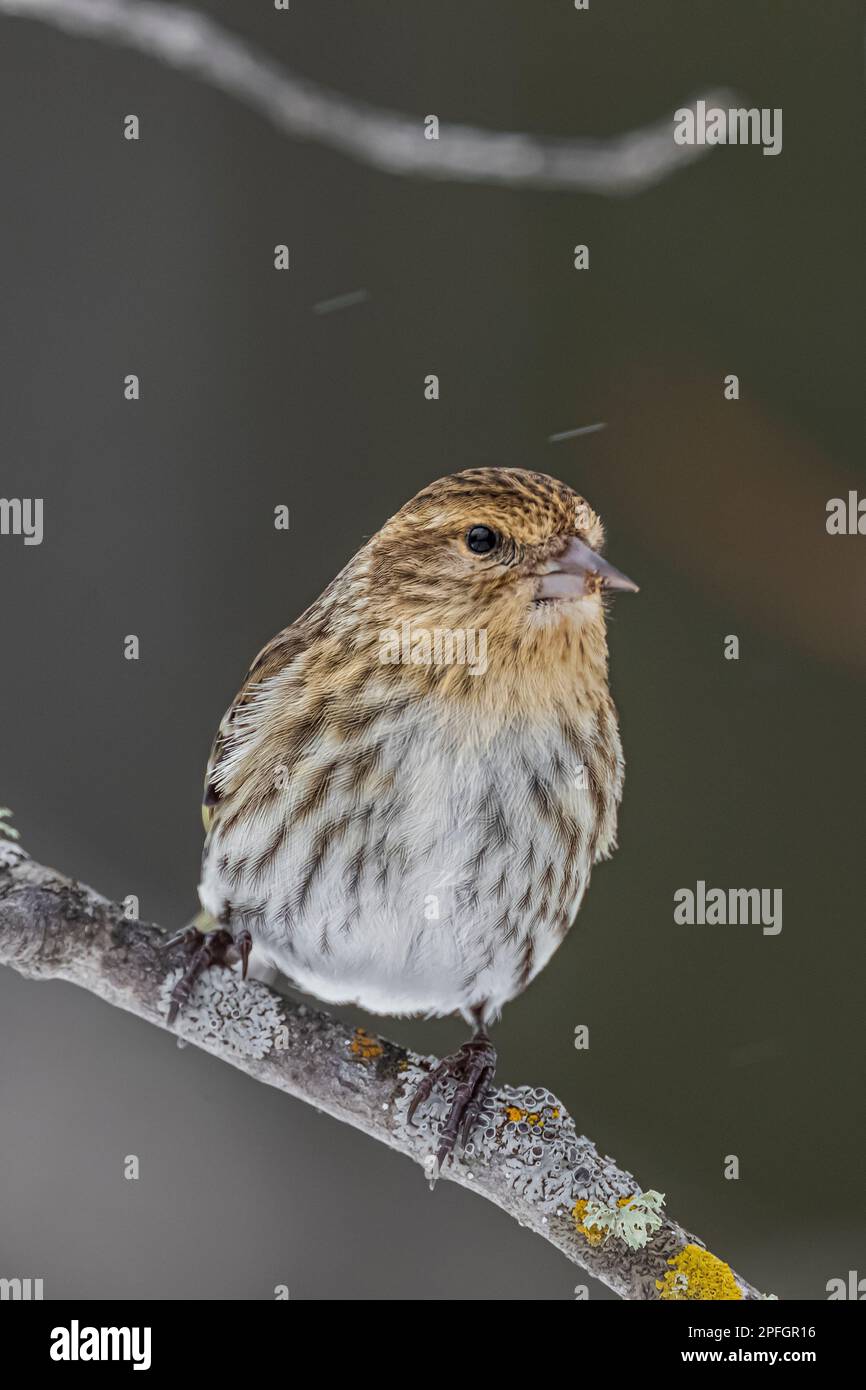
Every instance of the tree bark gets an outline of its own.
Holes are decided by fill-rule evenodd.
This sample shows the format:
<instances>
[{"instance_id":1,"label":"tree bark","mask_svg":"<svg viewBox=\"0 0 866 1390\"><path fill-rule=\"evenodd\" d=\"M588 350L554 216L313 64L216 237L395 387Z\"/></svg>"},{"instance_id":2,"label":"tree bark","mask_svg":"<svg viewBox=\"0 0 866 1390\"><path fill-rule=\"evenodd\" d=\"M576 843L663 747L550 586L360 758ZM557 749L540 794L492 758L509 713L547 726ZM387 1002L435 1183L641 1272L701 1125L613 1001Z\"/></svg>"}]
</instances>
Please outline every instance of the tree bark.
<instances>
[{"instance_id":1,"label":"tree bark","mask_svg":"<svg viewBox=\"0 0 866 1390\"><path fill-rule=\"evenodd\" d=\"M446 1164L442 1177L477 1192L560 1249L565 1256L625 1299L694 1298L760 1298L757 1291L668 1216L642 1247L634 1249L615 1230L607 1234L590 1225L586 1202L616 1209L641 1191L634 1178L578 1133L563 1104L544 1087L499 1087L488 1101L484 1126L479 1124L461 1158ZM414 1087L435 1062L358 1029L352 1030L320 1010L292 1001L258 980L242 981L235 971L213 968L200 978L175 1027L178 1036L233 1065L255 1079L278 1088L359 1129L429 1169L448 1098L436 1093L408 1126L405 1115ZM15 844L0 841L0 960L28 978L67 980L160 1027L166 1028L168 996L183 963L183 947L171 945L160 927L127 918L122 908L80 883L34 862Z\"/></svg>"}]
</instances>

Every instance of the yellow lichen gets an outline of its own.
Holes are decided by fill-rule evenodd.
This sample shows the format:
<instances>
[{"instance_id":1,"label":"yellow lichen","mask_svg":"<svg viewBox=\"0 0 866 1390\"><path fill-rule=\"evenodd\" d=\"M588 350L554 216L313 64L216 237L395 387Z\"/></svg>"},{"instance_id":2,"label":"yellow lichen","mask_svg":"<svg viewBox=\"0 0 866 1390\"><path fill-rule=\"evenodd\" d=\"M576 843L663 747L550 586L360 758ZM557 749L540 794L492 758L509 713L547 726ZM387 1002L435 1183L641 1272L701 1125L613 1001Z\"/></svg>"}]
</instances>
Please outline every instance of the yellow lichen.
<instances>
[{"instance_id":1,"label":"yellow lichen","mask_svg":"<svg viewBox=\"0 0 866 1390\"><path fill-rule=\"evenodd\" d=\"M539 1112L529 1112L517 1106L512 1105L505 1107L505 1114L508 1121L515 1123L525 1121L532 1126L544 1125L544 1116ZM554 1117L558 1115L559 1111L552 1111L551 1113Z\"/></svg>"},{"instance_id":2,"label":"yellow lichen","mask_svg":"<svg viewBox=\"0 0 866 1390\"><path fill-rule=\"evenodd\" d=\"M583 1225L583 1219L586 1213L587 1203L586 1199L578 1199L572 1212L576 1222L579 1233L583 1235L591 1246L598 1246L605 1239L606 1232Z\"/></svg>"},{"instance_id":3,"label":"yellow lichen","mask_svg":"<svg viewBox=\"0 0 866 1390\"><path fill-rule=\"evenodd\" d=\"M666 1261L670 1267L662 1281L656 1281L660 1299L676 1301L687 1300L741 1300L743 1295L729 1266L708 1251L693 1244L688 1244L674 1257Z\"/></svg>"},{"instance_id":4,"label":"yellow lichen","mask_svg":"<svg viewBox=\"0 0 866 1390\"><path fill-rule=\"evenodd\" d=\"M354 1055L362 1060L368 1060L382 1055L384 1048L377 1040L369 1036L364 1029L359 1027L355 1031L355 1036L350 1045L350 1050Z\"/></svg>"}]
</instances>

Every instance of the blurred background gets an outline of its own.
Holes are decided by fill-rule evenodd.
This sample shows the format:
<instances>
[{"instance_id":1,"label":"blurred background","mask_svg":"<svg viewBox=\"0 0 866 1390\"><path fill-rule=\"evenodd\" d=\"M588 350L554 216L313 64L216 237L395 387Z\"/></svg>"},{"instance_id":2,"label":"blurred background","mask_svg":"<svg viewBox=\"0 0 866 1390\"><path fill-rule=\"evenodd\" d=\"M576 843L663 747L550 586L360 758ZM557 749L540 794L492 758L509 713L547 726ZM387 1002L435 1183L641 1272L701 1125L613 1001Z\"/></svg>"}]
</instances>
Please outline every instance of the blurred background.
<instances>
[{"instance_id":1,"label":"blurred background","mask_svg":"<svg viewBox=\"0 0 866 1390\"><path fill-rule=\"evenodd\" d=\"M195 0L199 9L315 83L409 116L552 136L613 135L658 119L713 85L784 113L782 154L723 147L633 197L529 190L389 176L320 146L288 139L243 105L147 57L0 14L0 122L5 199L0 227L3 496L44 498L44 543L1 537L2 803L10 805L29 853L117 898L137 894L143 918L180 926L196 909L202 773L215 727L258 648L305 607L369 534L422 484L444 473L490 461L553 472L584 492L607 520L609 557L642 585L640 596L615 607L611 665L628 766L618 855L597 871L578 924L551 964L496 1028L501 1080L554 1088L586 1134L667 1199L669 1210L759 1287L785 1298L824 1299L827 1280L864 1267L862 1177L864 537L826 535L826 502L864 485L862 467L862 13L855 2L591 4L440 0L435 6L293 0L291 8ZM494 1208L448 1183L431 1195L418 1168L351 1130L63 983L31 983L0 973L0 1275L43 1277L46 1297L270 1299L280 1283L297 1299L571 1299L583 1273ZM673 892L696 884L784 889L784 928L675 926ZM350 1009L346 1016L423 1051L442 1053L462 1040L463 1023L370 1020ZM600 420L607 430L554 444L548 436ZM313 306L358 289L367 297L323 315ZM274 244L290 246L291 271L273 270ZM590 270L573 270L574 244L590 246ZM123 400L126 374L140 375L141 400ZM126 1154L140 1156L141 1180L123 1180ZM142 121L138 143L122 138L127 113ZM740 376L740 401L723 399L726 374ZM123 659L125 635L139 635L140 661ZM424 400L426 374L440 375L441 399ZM574 1051L576 1025L590 1026L590 1051ZM290 531L273 529L276 505L291 508ZM723 659L726 635L740 636L740 660ZM722 1175L729 1154L740 1156L740 1181Z\"/></svg>"}]
</instances>

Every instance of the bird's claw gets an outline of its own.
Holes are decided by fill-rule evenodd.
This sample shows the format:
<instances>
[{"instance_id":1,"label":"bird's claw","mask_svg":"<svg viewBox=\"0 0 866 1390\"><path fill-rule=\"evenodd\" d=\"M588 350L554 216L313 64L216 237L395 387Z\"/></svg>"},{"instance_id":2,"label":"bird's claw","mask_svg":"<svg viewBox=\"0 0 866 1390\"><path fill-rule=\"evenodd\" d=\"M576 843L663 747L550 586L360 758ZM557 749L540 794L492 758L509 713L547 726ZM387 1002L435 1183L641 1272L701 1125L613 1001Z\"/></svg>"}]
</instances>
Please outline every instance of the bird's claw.
<instances>
[{"instance_id":1,"label":"bird's claw","mask_svg":"<svg viewBox=\"0 0 866 1390\"><path fill-rule=\"evenodd\" d=\"M234 938L234 945L239 957L242 967L242 979L246 980L248 971L248 964L253 942L252 937L248 929L245 928L240 930Z\"/></svg>"},{"instance_id":2,"label":"bird's claw","mask_svg":"<svg viewBox=\"0 0 866 1390\"><path fill-rule=\"evenodd\" d=\"M437 1083L451 1079L457 1083L439 1139L439 1145L427 1171L432 1187L447 1160L458 1147L464 1148L471 1132L481 1113L495 1073L496 1050L483 1030L453 1054L445 1058L418 1084L407 1112L407 1123L413 1123L416 1111L431 1095Z\"/></svg>"},{"instance_id":3,"label":"bird's claw","mask_svg":"<svg viewBox=\"0 0 866 1390\"><path fill-rule=\"evenodd\" d=\"M185 926L159 944L158 949L161 951L169 950L182 942L191 942L197 937L203 935L195 926Z\"/></svg>"}]
</instances>

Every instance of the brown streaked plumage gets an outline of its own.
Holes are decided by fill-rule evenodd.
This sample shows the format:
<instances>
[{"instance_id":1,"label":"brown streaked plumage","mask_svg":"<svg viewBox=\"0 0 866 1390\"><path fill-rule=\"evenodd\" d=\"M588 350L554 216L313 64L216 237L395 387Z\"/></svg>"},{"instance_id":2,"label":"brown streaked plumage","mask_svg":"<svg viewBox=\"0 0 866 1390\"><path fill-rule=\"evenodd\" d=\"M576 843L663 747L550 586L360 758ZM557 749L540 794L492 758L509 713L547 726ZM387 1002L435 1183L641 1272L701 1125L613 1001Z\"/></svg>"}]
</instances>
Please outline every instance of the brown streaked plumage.
<instances>
[{"instance_id":1,"label":"brown streaked plumage","mask_svg":"<svg viewBox=\"0 0 866 1390\"><path fill-rule=\"evenodd\" d=\"M603 588L635 588L602 558L603 525L588 503L562 482L527 470L474 469L434 482L411 499L367 542L310 608L262 650L219 729L207 771L201 901L220 932L197 942L193 965L174 1002L185 1002L193 975L211 960L249 952L326 1002L356 1002L376 1013L462 1013L479 1031L418 1093L414 1108L446 1074L459 1083L436 1162L452 1151L460 1129L476 1118L496 1060L484 1027L545 965L574 918L594 864L614 848L623 765L615 710L608 689Z\"/></svg>"}]
</instances>

